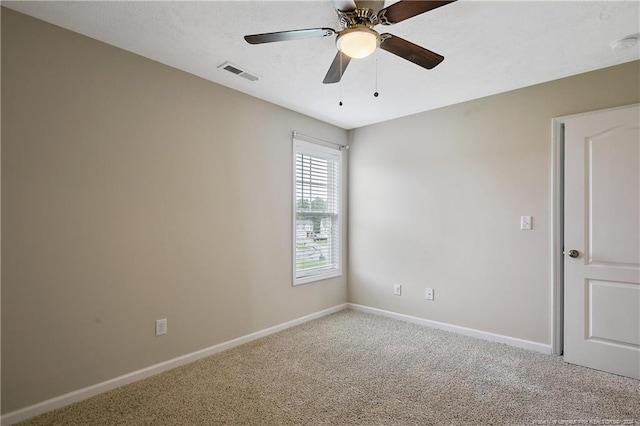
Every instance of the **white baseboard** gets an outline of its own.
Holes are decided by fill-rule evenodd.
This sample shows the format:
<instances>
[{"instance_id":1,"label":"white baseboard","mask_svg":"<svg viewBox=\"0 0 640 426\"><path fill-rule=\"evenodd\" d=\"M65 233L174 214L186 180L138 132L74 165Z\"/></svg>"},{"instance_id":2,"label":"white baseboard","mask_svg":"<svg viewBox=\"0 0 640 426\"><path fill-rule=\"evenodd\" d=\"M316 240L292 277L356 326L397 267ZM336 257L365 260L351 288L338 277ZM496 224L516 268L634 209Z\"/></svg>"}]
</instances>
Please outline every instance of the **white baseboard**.
<instances>
[{"instance_id":1,"label":"white baseboard","mask_svg":"<svg viewBox=\"0 0 640 426\"><path fill-rule=\"evenodd\" d=\"M353 310L387 317L416 324L452 332L485 340L503 343L508 345L532 350L546 354L552 354L552 346L545 344L502 335L436 321L429 320L417 317L365 306L351 303L348 303L348 307Z\"/></svg>"},{"instance_id":2,"label":"white baseboard","mask_svg":"<svg viewBox=\"0 0 640 426\"><path fill-rule=\"evenodd\" d=\"M13 424L71 404L111 390L149 377L201 359L208 356L224 351L303 323L346 309L349 305L345 303L320 311L262 330L185 355L168 360L85 388L70 392L66 394L2 415L0 419L0 424L4 426Z\"/></svg>"},{"instance_id":3,"label":"white baseboard","mask_svg":"<svg viewBox=\"0 0 640 426\"><path fill-rule=\"evenodd\" d=\"M547 354L551 354L551 345L544 344L478 330L435 321L351 303L347 303L310 314L297 319L262 330L185 355L132 372L101 383L68 393L4 415L0 419L1 426L7 426L74 403L108 391L152 376L198 360L289 328L348 308L357 311L388 317L399 320L487 340L506 344Z\"/></svg>"}]
</instances>

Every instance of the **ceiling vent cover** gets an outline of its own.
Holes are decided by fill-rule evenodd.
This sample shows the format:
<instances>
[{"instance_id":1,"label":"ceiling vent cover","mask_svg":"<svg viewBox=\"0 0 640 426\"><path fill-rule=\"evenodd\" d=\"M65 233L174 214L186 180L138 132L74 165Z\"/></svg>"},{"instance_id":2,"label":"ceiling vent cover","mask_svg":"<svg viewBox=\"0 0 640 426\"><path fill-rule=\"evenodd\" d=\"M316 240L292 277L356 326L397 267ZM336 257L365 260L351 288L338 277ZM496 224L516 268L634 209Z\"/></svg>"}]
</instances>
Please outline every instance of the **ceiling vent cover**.
<instances>
[{"instance_id":1,"label":"ceiling vent cover","mask_svg":"<svg viewBox=\"0 0 640 426\"><path fill-rule=\"evenodd\" d=\"M260 77L245 70L244 70L237 66L229 62L224 63L217 68L227 71L244 78L250 81L257 81Z\"/></svg>"}]
</instances>

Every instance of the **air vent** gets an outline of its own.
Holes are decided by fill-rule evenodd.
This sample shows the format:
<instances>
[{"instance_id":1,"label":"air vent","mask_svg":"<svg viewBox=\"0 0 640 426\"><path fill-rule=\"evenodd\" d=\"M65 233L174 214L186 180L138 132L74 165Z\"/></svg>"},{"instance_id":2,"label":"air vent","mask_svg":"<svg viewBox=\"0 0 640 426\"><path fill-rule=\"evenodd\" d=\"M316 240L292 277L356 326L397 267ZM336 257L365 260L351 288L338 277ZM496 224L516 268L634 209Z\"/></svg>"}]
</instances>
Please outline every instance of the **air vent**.
<instances>
[{"instance_id":1,"label":"air vent","mask_svg":"<svg viewBox=\"0 0 640 426\"><path fill-rule=\"evenodd\" d=\"M244 70L237 66L228 62L227 62L217 67L219 68L244 78L250 81L257 81L260 77L245 70Z\"/></svg>"}]
</instances>

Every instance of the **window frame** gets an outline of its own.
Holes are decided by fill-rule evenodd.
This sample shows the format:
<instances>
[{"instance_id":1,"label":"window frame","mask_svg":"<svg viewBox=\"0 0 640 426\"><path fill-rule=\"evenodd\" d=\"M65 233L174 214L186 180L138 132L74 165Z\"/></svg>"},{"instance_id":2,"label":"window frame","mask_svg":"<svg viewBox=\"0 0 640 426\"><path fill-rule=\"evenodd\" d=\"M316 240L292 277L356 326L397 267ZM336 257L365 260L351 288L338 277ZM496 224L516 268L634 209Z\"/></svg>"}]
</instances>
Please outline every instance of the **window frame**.
<instances>
[{"instance_id":1,"label":"window frame","mask_svg":"<svg viewBox=\"0 0 640 426\"><path fill-rule=\"evenodd\" d=\"M292 201L293 223L292 254L292 270L293 286L305 284L319 281L342 276L343 230L343 221L344 221L342 192L343 186L343 154L338 145L334 148L316 143L303 140L298 136L293 136L293 145ZM337 263L336 267L324 272L313 274L298 278L297 273L297 202L296 198L297 194L297 157L299 153L309 156L314 156L337 162L337 185L336 189L337 215L338 228L336 241Z\"/></svg>"}]
</instances>

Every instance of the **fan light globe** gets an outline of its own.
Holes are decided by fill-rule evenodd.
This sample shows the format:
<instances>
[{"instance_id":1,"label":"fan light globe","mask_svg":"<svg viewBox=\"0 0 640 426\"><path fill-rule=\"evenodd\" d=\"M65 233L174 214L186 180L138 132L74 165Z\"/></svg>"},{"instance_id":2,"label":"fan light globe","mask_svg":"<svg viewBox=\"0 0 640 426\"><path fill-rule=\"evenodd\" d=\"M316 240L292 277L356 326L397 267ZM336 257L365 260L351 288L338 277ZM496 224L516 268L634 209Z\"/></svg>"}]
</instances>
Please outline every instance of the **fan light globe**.
<instances>
[{"instance_id":1,"label":"fan light globe","mask_svg":"<svg viewBox=\"0 0 640 426\"><path fill-rule=\"evenodd\" d=\"M371 29L364 27L342 31L339 35L336 41L337 47L341 52L352 58L357 59L366 57L375 51L379 43L379 36L377 32Z\"/></svg>"}]
</instances>

